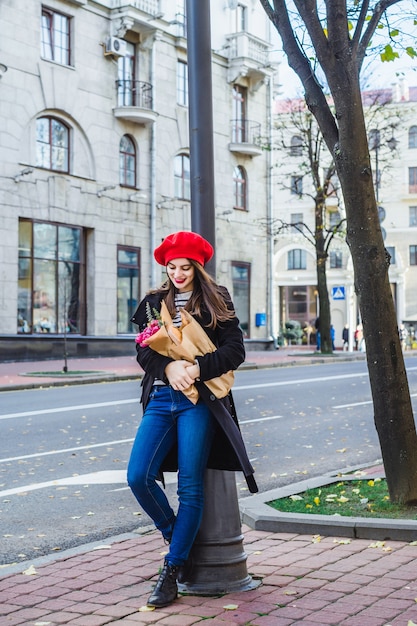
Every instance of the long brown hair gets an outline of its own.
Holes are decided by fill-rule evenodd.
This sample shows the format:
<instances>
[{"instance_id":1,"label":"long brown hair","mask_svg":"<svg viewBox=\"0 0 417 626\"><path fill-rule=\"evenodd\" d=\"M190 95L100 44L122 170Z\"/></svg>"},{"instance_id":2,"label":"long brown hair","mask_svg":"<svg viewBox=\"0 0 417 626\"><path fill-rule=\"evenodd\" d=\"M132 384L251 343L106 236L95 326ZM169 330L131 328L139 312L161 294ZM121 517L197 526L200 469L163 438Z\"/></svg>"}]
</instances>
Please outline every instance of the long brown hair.
<instances>
[{"instance_id":1,"label":"long brown hair","mask_svg":"<svg viewBox=\"0 0 417 626\"><path fill-rule=\"evenodd\" d=\"M191 296L184 308L191 313L195 314L200 317L205 309L210 315L210 323L207 325L211 328L215 328L218 322L223 322L231 319L236 316L233 308L229 308L225 296L221 289L200 263L192 259L188 259L190 263L195 268L193 291ZM175 297L177 290L169 278L159 288L153 291L153 293L163 293L166 305L172 317L176 314L175 301ZM232 306L229 300L229 306Z\"/></svg>"}]
</instances>

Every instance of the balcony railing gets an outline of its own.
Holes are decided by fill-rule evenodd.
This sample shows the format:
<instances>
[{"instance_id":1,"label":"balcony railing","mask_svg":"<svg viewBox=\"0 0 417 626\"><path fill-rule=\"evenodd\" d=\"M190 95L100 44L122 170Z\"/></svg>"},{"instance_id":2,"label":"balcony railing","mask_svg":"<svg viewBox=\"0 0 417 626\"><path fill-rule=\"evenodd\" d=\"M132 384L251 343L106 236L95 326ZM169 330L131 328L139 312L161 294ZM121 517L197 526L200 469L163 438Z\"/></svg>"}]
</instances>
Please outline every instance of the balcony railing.
<instances>
[{"instance_id":1,"label":"balcony railing","mask_svg":"<svg viewBox=\"0 0 417 626\"><path fill-rule=\"evenodd\" d=\"M143 108L152 110L153 103L152 90L152 86L150 83L133 80L117 80L116 82L118 106L121 107L126 106Z\"/></svg>"},{"instance_id":2,"label":"balcony railing","mask_svg":"<svg viewBox=\"0 0 417 626\"><path fill-rule=\"evenodd\" d=\"M116 80L117 100L117 105L114 109L114 113L115 117L145 125L155 122L158 115L153 109L153 96L152 85L146 82L126 79L126 80Z\"/></svg>"},{"instance_id":3,"label":"balcony railing","mask_svg":"<svg viewBox=\"0 0 417 626\"><path fill-rule=\"evenodd\" d=\"M231 120L231 143L228 148L233 152L255 156L261 154L262 150L261 124L257 122L248 120Z\"/></svg>"},{"instance_id":4,"label":"balcony railing","mask_svg":"<svg viewBox=\"0 0 417 626\"><path fill-rule=\"evenodd\" d=\"M263 41L246 32L240 32L227 36L227 40L229 41L229 52L228 56L230 61L240 58L245 58L255 62L262 66L267 65L268 61L269 50L271 46Z\"/></svg>"},{"instance_id":5,"label":"balcony railing","mask_svg":"<svg viewBox=\"0 0 417 626\"><path fill-rule=\"evenodd\" d=\"M112 8L129 7L133 7L143 12L147 13L151 15L157 15L160 11L160 0L113 0L113 4Z\"/></svg>"}]
</instances>

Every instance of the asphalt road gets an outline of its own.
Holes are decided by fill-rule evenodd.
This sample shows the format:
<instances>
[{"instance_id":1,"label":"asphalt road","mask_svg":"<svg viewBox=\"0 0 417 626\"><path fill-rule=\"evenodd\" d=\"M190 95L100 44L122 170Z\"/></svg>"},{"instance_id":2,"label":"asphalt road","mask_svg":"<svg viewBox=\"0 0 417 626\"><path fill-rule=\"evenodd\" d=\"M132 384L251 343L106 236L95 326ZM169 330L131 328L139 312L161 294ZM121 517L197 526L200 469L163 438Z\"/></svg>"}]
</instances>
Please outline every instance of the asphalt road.
<instances>
[{"instance_id":1,"label":"asphalt road","mask_svg":"<svg viewBox=\"0 0 417 626\"><path fill-rule=\"evenodd\" d=\"M0 394L0 535L2 539L1 564L19 562L93 541L101 540L148 525L150 521L140 509L126 484L125 474L131 446L142 413L138 400L140 391L138 382L120 382L9 392ZM244 439L254 467L260 492L337 469L371 463L381 457L374 421L367 370L364 362L343 363L237 372L234 393ZM414 359L408 361L408 372L411 394L417 393L417 370ZM236 477L239 498L249 495L244 478L238 473ZM167 491L175 499L175 475L167 475Z\"/></svg>"}]
</instances>

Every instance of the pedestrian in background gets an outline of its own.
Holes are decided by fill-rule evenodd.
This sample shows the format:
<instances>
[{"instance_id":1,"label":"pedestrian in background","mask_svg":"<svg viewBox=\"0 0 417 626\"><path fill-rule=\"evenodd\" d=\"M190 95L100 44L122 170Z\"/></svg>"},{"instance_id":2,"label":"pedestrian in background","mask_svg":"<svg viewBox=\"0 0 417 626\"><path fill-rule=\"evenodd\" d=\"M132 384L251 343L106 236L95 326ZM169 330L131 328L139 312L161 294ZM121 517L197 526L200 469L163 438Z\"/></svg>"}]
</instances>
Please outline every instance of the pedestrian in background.
<instances>
[{"instance_id":1,"label":"pedestrian in background","mask_svg":"<svg viewBox=\"0 0 417 626\"><path fill-rule=\"evenodd\" d=\"M196 233L181 231L167 236L154 252L155 261L166 268L167 279L161 287L151 291L142 301L132 319L142 332L149 324L149 311L159 312L163 299L177 329L181 326L180 308L184 308L199 322L217 349L213 352L197 357L194 362L173 359L137 342L137 359L145 373L142 384L142 402L144 414L134 442L128 467L128 483L141 506L152 519L170 547L156 585L148 600L150 606L165 607L177 598L177 579L188 558L202 519L204 499L203 494L204 475L206 467L229 470L243 470L250 490L257 491L252 468L248 459L240 433L231 395L221 400L204 392L207 388L203 383L238 368L245 359L243 338L230 296L226 288L217 285L203 267L213 256L213 249L210 243ZM176 515L159 483L163 470L178 470L178 509ZM194 405L183 392L194 384L201 394ZM225 427L234 432L234 445L230 443Z\"/></svg>"},{"instance_id":2,"label":"pedestrian in background","mask_svg":"<svg viewBox=\"0 0 417 626\"><path fill-rule=\"evenodd\" d=\"M346 324L343 329L342 333L343 347L343 351L347 351L349 347L349 326Z\"/></svg>"}]
</instances>

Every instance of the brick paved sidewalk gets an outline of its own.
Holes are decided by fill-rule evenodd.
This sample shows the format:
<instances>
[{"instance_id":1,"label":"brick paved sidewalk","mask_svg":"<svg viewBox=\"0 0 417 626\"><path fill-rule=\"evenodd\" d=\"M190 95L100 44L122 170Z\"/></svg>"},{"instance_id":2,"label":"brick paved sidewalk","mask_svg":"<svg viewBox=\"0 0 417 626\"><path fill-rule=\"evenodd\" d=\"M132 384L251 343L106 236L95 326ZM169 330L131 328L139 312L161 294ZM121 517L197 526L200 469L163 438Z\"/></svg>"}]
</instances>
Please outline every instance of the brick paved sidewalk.
<instances>
[{"instance_id":1,"label":"brick paved sidewalk","mask_svg":"<svg viewBox=\"0 0 417 626\"><path fill-rule=\"evenodd\" d=\"M245 550L248 555L248 572L263 579L262 585L252 591L231 593L221 597L181 596L172 606L150 612L142 612L166 549L158 533L154 532L133 538L115 539L115 543L103 542L102 546L84 546L84 553L57 556L57 560L34 567L36 573L6 575L0 579L0 620L1 626L52 626L66 624L74 626L100 626L105 624L131 626L154 624L169 626L190 626L197 623L206 626L389 626L406 626L417 622L417 546L397 541L384 543L290 534L276 534L245 529Z\"/></svg>"}]
</instances>

